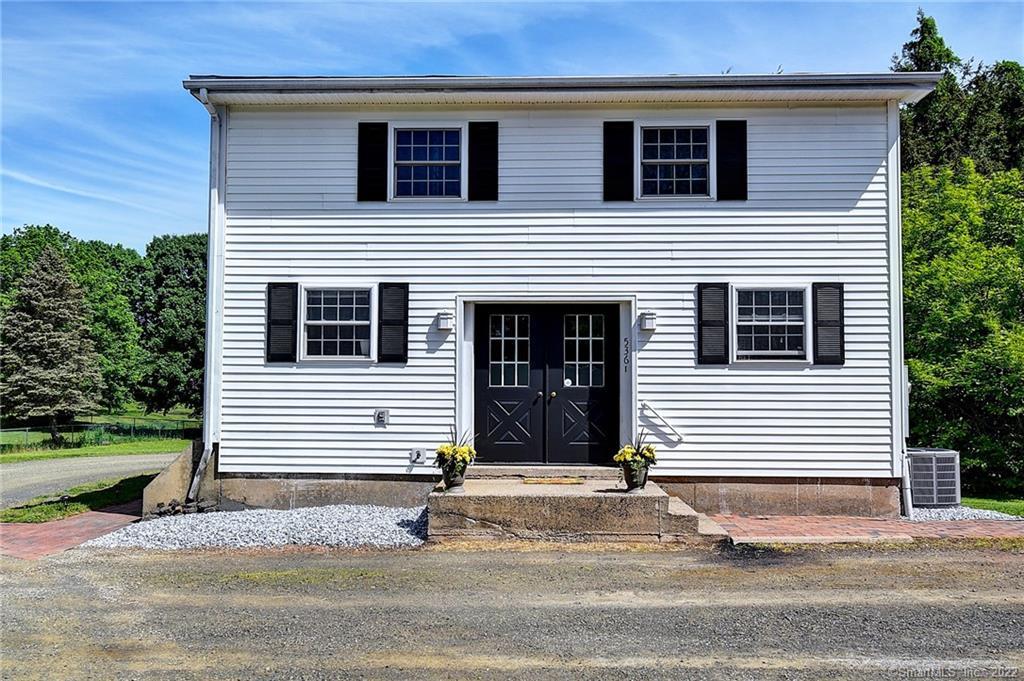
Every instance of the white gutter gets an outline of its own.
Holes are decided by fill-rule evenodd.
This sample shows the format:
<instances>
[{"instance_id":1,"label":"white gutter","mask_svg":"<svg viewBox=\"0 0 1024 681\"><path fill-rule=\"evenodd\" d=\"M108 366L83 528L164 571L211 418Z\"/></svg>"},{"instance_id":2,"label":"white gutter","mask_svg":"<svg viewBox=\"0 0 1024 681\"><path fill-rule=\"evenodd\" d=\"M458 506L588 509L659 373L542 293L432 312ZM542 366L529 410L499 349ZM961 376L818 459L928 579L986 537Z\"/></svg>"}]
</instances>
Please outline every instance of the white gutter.
<instances>
[{"instance_id":1,"label":"white gutter","mask_svg":"<svg viewBox=\"0 0 1024 681\"><path fill-rule=\"evenodd\" d=\"M471 105L602 104L613 103L630 104L687 102L798 101L918 101L933 89L941 74L888 72L876 74L787 74L686 76L515 77L467 77L445 76L413 77L334 77L192 76L182 84L202 101L201 96L216 105L304 104L379 105Z\"/></svg>"},{"instance_id":2,"label":"white gutter","mask_svg":"<svg viewBox=\"0 0 1024 681\"><path fill-rule=\"evenodd\" d=\"M209 101L208 92L207 88L203 87L198 90L196 97L208 112L213 120L216 121L219 117L217 110ZM211 147L211 166L213 163L214 158L213 155L213 150Z\"/></svg>"},{"instance_id":3,"label":"white gutter","mask_svg":"<svg viewBox=\"0 0 1024 681\"><path fill-rule=\"evenodd\" d=\"M211 122L207 273L207 284L203 412L203 453L194 472L187 499L194 500L198 493L200 481L219 441L220 435L221 356L222 342L224 244L224 206L223 201L224 173L224 160L226 156L226 135L227 111L214 106L210 103L206 87L194 94L210 114Z\"/></svg>"},{"instance_id":4,"label":"white gutter","mask_svg":"<svg viewBox=\"0 0 1024 681\"><path fill-rule=\"evenodd\" d=\"M242 76L192 75L184 83L185 88L192 90L207 88L218 92L271 90L286 91L407 91L582 90L624 90L789 88L798 87L817 88L840 87L934 87L942 74L933 72L839 73L687 75L553 76L527 76L505 77L477 76L393 76L375 77L353 76Z\"/></svg>"}]
</instances>

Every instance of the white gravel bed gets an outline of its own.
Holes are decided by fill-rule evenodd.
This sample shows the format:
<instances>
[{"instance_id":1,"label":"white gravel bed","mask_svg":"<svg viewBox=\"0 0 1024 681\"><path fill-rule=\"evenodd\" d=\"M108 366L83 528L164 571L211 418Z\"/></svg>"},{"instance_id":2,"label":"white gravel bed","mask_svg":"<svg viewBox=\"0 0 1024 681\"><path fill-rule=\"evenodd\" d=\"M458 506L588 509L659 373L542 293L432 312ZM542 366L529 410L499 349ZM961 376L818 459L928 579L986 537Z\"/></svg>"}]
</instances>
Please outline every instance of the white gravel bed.
<instances>
[{"instance_id":1,"label":"white gravel bed","mask_svg":"<svg viewBox=\"0 0 1024 681\"><path fill-rule=\"evenodd\" d=\"M913 508L911 517L904 517L904 519L916 522L958 520L1024 520L1024 518L996 511L972 508L960 506L945 508Z\"/></svg>"},{"instance_id":2,"label":"white gravel bed","mask_svg":"<svg viewBox=\"0 0 1024 681\"><path fill-rule=\"evenodd\" d=\"M335 505L287 510L252 510L233 512L213 512L162 517L133 524L107 535L86 542L83 546L107 548L178 549L272 547L292 545L341 547L367 546L381 548L411 547L422 544L426 536L426 507L400 508L373 506Z\"/></svg>"}]
</instances>

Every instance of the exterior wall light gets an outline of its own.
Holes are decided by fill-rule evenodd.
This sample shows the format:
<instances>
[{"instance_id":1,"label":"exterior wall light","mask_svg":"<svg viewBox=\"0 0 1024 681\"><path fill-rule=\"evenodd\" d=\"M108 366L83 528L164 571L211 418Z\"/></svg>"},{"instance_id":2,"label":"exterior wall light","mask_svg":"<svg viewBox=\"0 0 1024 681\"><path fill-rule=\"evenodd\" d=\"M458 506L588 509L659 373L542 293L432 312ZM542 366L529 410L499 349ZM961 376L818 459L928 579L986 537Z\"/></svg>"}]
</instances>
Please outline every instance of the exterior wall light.
<instances>
[{"instance_id":1,"label":"exterior wall light","mask_svg":"<svg viewBox=\"0 0 1024 681\"><path fill-rule=\"evenodd\" d=\"M454 316L452 312L448 311L442 311L437 314L436 321L438 330L447 331L451 330L454 325Z\"/></svg>"},{"instance_id":2,"label":"exterior wall light","mask_svg":"<svg viewBox=\"0 0 1024 681\"><path fill-rule=\"evenodd\" d=\"M657 317L655 312L649 311L645 311L640 314L640 328L644 331L654 331L657 327Z\"/></svg>"}]
</instances>

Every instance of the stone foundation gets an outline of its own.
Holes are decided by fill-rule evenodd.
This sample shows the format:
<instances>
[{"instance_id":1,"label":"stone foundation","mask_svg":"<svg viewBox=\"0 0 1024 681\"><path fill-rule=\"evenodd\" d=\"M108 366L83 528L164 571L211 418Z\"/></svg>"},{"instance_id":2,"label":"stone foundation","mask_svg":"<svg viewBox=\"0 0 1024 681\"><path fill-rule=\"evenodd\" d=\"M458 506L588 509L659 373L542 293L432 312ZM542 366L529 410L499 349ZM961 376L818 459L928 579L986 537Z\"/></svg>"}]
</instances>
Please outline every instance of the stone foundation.
<instances>
[{"instance_id":1,"label":"stone foundation","mask_svg":"<svg viewBox=\"0 0 1024 681\"><path fill-rule=\"evenodd\" d=\"M699 513L747 515L837 515L879 517L897 517L900 512L899 480L886 478L791 478L681 477L652 475L651 479L670 495L680 500ZM336 504L360 504L405 507L424 506L440 475L244 474L215 473L217 460L211 460L199 487L198 500L215 503L220 510L255 508L285 509ZM152 514L158 503L168 504L173 498L183 503L202 444L197 442L147 487L144 493L144 512ZM477 479L500 478L543 477L558 473L592 480L617 478L618 469L595 467L496 467L478 466L471 469L468 477Z\"/></svg>"},{"instance_id":2,"label":"stone foundation","mask_svg":"<svg viewBox=\"0 0 1024 681\"><path fill-rule=\"evenodd\" d=\"M890 478L754 478L732 477L651 477L669 494L678 498L699 512L711 514L760 515L835 515L881 517L898 517L900 513L900 480Z\"/></svg>"},{"instance_id":3,"label":"stone foundation","mask_svg":"<svg viewBox=\"0 0 1024 681\"><path fill-rule=\"evenodd\" d=\"M239 510L249 508L285 509L340 504L373 505L400 507L424 506L430 493L437 483L437 478L425 476L384 477L380 476L282 477L226 476L218 473L208 488L204 487L200 495L218 499L219 510Z\"/></svg>"}]
</instances>

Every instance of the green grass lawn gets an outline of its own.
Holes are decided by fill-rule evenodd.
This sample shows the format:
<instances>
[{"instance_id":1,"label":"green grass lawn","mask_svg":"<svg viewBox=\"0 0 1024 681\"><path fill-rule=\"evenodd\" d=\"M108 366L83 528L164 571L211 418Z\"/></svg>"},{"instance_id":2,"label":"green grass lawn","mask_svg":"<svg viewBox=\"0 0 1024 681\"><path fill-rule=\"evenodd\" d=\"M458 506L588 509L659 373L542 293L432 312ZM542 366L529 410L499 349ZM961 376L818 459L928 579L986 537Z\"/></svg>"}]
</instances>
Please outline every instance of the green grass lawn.
<instances>
[{"instance_id":1,"label":"green grass lawn","mask_svg":"<svg viewBox=\"0 0 1024 681\"><path fill-rule=\"evenodd\" d=\"M0 445L14 445L27 447L45 442L50 440L50 434L46 432L36 431L29 431L29 432L14 430L0 432Z\"/></svg>"},{"instance_id":2,"label":"green grass lawn","mask_svg":"<svg viewBox=\"0 0 1024 681\"><path fill-rule=\"evenodd\" d=\"M73 487L60 494L37 497L18 507L0 510L0 522L40 523L72 516L92 510L97 510L113 505L127 502L141 497L144 487L155 477L156 473L151 473L124 478L100 481ZM70 497L61 501L64 496Z\"/></svg>"},{"instance_id":3,"label":"green grass lawn","mask_svg":"<svg viewBox=\"0 0 1024 681\"><path fill-rule=\"evenodd\" d=\"M202 421L195 418L186 407L178 407L165 414L147 414L141 405L133 403L118 413L78 416L73 425L60 426L68 444L81 444L92 441L109 443L132 437L147 438L162 437L166 435L181 435L181 428L202 428ZM7 448L32 449L49 447L50 435L45 427L35 427L28 431L17 428L0 431L0 446ZM89 429L89 425L109 427Z\"/></svg>"},{"instance_id":4,"label":"green grass lawn","mask_svg":"<svg viewBox=\"0 0 1024 681\"><path fill-rule=\"evenodd\" d=\"M190 410L184 407L177 407L165 413L151 413L147 414L142 406L136 403L128 406L118 414L105 414L80 417L79 421L97 424L114 424L129 425L134 418L141 424L152 426L165 425L169 428L179 426L181 421L186 421L192 424L201 424L192 414Z\"/></svg>"},{"instance_id":5,"label":"green grass lawn","mask_svg":"<svg viewBox=\"0 0 1024 681\"><path fill-rule=\"evenodd\" d=\"M45 449L4 453L0 453L0 464L48 459L125 455L156 454L162 453L179 452L190 444L189 440L169 438L137 440L113 444L61 449Z\"/></svg>"},{"instance_id":6,"label":"green grass lawn","mask_svg":"<svg viewBox=\"0 0 1024 681\"><path fill-rule=\"evenodd\" d=\"M1024 516L1024 499L998 499L967 497L962 497L962 505L973 508L997 511L1013 515Z\"/></svg>"}]
</instances>

